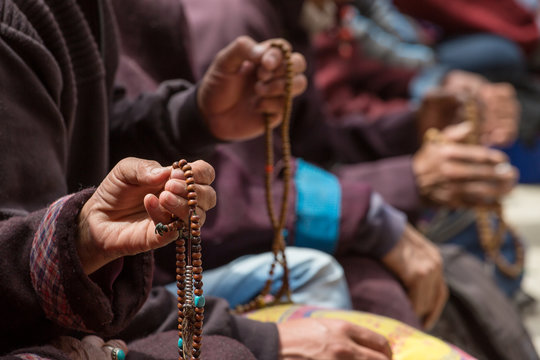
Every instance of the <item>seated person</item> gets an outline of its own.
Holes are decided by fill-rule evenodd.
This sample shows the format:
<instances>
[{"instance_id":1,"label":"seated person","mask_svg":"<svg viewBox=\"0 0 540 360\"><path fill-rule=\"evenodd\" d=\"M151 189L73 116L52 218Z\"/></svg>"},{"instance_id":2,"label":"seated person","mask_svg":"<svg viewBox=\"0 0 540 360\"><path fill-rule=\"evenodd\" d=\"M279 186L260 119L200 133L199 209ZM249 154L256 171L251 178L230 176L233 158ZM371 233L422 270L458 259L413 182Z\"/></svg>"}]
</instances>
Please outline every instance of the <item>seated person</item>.
<instances>
[{"instance_id":1,"label":"seated person","mask_svg":"<svg viewBox=\"0 0 540 360\"><path fill-rule=\"evenodd\" d=\"M0 357L7 359L36 358L65 359L73 355L73 341L58 336L70 336L83 341L77 342L79 349L98 348L97 353L114 358L120 357L121 342L82 337L91 332L110 339L128 326L151 292L153 263L151 250L165 245L176 238L173 232L160 237L155 232L155 224L170 219L170 213L185 219L187 210L182 174L153 161L130 157L120 160L109 173L109 157L123 156L108 150L123 151L108 144L120 140L132 146L123 149L125 156L134 148L144 148L150 158L192 154L215 141L208 133L207 126L230 140L234 129L244 124L244 137L263 132L253 103L238 95L244 91L225 91L230 82L209 75L214 81L202 81L197 88L181 82L127 106L125 102L111 115L111 90L116 54L112 12L107 1L57 0L45 2L8 0L0 8L2 26L0 32L1 69L0 74L2 112L4 119L0 133L3 147L0 206L2 234L0 238L2 283L2 316ZM295 327L272 325L232 316L225 305L217 300L207 319L205 356L237 359L248 354L258 359L276 359L279 353L287 354L288 344L279 345L279 335L322 343L330 341L356 344L357 352L375 352L380 359L389 358L388 346L384 338L360 327L361 336L352 336L339 320L328 321L334 327L327 332L307 337ZM273 66L279 66L281 58L265 45L245 39L232 44L219 60L226 69L247 61L259 66L269 57L274 58ZM200 216L215 205L215 193L210 186L215 172L206 162L194 162L192 166L198 189ZM231 109L235 116L228 116L214 107L222 91L231 95ZM257 80L245 81L241 74L233 77L250 96L250 100L265 99L265 94L254 95L250 90ZM299 66L294 94L301 92L306 83ZM343 346L328 349L336 359ZM147 358L161 358L161 348ZM163 105L172 98L175 105L168 109ZM141 111L132 116L134 107Z\"/></svg>"},{"instance_id":2,"label":"seated person","mask_svg":"<svg viewBox=\"0 0 540 360\"><path fill-rule=\"evenodd\" d=\"M327 172L295 158L293 167L294 185L290 188L291 198L287 220L288 242L293 246L315 248L341 257L340 262L346 266L346 273L352 293L353 308L393 317L416 327L433 324L446 300L446 288L443 281L441 259L436 248L405 222L405 216L388 205L366 185L359 181L342 181ZM259 290L263 288L270 263L262 263L258 273L247 271L253 264L253 257L247 264L234 260L241 256L269 251L273 230L264 206L264 146L259 138L248 142L218 145L214 154L204 158L216 167L217 178L215 187L221 199L215 211L209 214L209 220L205 228L205 269L217 269L225 278L231 268L227 263L233 260L234 268L259 280ZM181 1L129 1L115 0L113 4L117 12L122 48L120 66L117 81L125 86L130 97L134 98L155 90L160 82L184 76L194 77L187 67L180 69L174 64L188 64L192 54L197 55L191 44L213 44L214 40L200 39L198 35L191 39L185 36L184 14ZM174 281L174 252L169 247L156 251L156 283L167 284ZM256 286L248 295L226 290L235 288L236 279L228 279L215 289L211 282L209 289L227 291L215 293L236 304L241 301L236 296L252 296L256 294ZM275 194L281 192L282 180L275 176ZM308 297L310 302L327 295L317 292ZM208 7L201 3L204 16L220 14L207 11ZM229 33L229 24L219 29L221 36ZM155 26L146 26L155 18L163 19ZM203 33L210 35L214 24ZM396 276L405 284L407 291L403 289ZM183 4L189 10L195 3ZM416 255L403 256L410 251ZM171 49L170 43L179 44ZM224 265L224 269L215 268Z\"/></svg>"}]
</instances>

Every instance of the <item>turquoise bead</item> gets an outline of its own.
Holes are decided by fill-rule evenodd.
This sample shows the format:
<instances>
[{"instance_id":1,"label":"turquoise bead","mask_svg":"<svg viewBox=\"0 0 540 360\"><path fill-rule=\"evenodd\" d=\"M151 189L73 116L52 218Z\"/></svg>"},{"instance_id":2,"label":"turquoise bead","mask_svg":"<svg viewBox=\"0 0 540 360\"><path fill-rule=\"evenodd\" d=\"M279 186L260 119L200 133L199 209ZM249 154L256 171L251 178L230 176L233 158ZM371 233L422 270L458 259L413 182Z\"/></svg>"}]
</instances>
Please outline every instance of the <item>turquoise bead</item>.
<instances>
[{"instance_id":1,"label":"turquoise bead","mask_svg":"<svg viewBox=\"0 0 540 360\"><path fill-rule=\"evenodd\" d=\"M121 360L125 360L126 356L123 350L118 348L117 348L113 351L115 351L115 356L113 356L114 359Z\"/></svg>"},{"instance_id":2,"label":"turquoise bead","mask_svg":"<svg viewBox=\"0 0 540 360\"><path fill-rule=\"evenodd\" d=\"M205 306L205 300L204 296L195 296L194 303L196 307L201 308Z\"/></svg>"},{"instance_id":3,"label":"turquoise bead","mask_svg":"<svg viewBox=\"0 0 540 360\"><path fill-rule=\"evenodd\" d=\"M182 349L183 347L183 339L180 337L178 340L178 348Z\"/></svg>"}]
</instances>

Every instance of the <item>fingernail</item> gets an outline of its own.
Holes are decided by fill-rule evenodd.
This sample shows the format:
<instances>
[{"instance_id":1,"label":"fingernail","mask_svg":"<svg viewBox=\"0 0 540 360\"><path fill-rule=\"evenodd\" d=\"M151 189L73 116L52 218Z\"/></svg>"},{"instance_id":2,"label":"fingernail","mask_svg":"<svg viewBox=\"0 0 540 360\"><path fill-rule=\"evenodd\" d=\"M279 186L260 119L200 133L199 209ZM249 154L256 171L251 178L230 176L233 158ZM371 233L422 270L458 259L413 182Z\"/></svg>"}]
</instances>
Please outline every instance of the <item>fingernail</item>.
<instances>
[{"instance_id":1,"label":"fingernail","mask_svg":"<svg viewBox=\"0 0 540 360\"><path fill-rule=\"evenodd\" d=\"M511 171L512 170L512 166L509 163L505 162L506 163L501 163L496 165L494 169L495 173L499 175L501 175L506 174L506 173Z\"/></svg>"},{"instance_id":2,"label":"fingernail","mask_svg":"<svg viewBox=\"0 0 540 360\"><path fill-rule=\"evenodd\" d=\"M261 56L264 52L265 48L263 45L259 44L257 45L255 45L252 49L252 55L253 57L257 57Z\"/></svg>"},{"instance_id":3,"label":"fingernail","mask_svg":"<svg viewBox=\"0 0 540 360\"><path fill-rule=\"evenodd\" d=\"M268 61L267 59L268 65L273 67L277 65L278 61L278 58L274 55L272 54L268 56Z\"/></svg>"}]
</instances>

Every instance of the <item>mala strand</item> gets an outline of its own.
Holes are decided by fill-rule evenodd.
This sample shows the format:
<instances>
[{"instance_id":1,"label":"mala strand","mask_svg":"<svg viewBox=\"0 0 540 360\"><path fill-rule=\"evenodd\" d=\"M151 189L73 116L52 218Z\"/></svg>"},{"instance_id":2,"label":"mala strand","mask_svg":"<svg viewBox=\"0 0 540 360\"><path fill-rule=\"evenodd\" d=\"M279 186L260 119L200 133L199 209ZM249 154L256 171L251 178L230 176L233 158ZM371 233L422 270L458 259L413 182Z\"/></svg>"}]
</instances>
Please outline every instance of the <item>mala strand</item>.
<instances>
[{"instance_id":1,"label":"mala strand","mask_svg":"<svg viewBox=\"0 0 540 360\"><path fill-rule=\"evenodd\" d=\"M522 273L524 265L524 249L517 236L511 228L504 222L501 202L497 202L490 206L479 206L475 208L476 223L481 246L488 257L497 267L500 271L509 277L514 278L518 276ZM474 99L470 99L466 102L465 109L465 119L471 123L473 127L473 133L468 142L475 144L479 143L479 130L480 125L477 106ZM514 263L512 264L502 255L500 250L504 242L504 236L508 231L512 238L516 252L516 258ZM497 230L493 231L492 220L493 215L497 224Z\"/></svg>"},{"instance_id":2,"label":"mala strand","mask_svg":"<svg viewBox=\"0 0 540 360\"><path fill-rule=\"evenodd\" d=\"M164 225L160 223L156 225L155 233L162 235L170 231L178 231L179 236L176 242L176 275L178 310L178 336L179 360L186 360L199 359L201 347L205 299L203 295L201 241L200 218L196 213L197 203L197 195L195 191L195 183L191 166L186 160L183 159L172 164L173 169L181 169L184 173L186 184L189 212L189 220L187 225L177 218L173 218L171 223Z\"/></svg>"},{"instance_id":3,"label":"mala strand","mask_svg":"<svg viewBox=\"0 0 540 360\"><path fill-rule=\"evenodd\" d=\"M293 76L290 50L280 42L274 42L270 45L282 51L286 64L285 101L282 116L281 135L282 139L283 189L279 218L274 212L272 189L272 183L274 171L273 140L273 133L270 114L264 114L265 126L266 154L265 177L265 185L266 205L273 230L272 252L274 257L269 271L269 275L260 294L247 304L237 306L235 312L242 313L267 306L282 303L292 303L289 282L289 273L285 251L286 245L284 231L287 214L287 209L291 175L291 168L290 164L291 152L289 133L292 102L292 80ZM271 300L267 299L270 294L275 270L278 264L283 268L283 279L281 287Z\"/></svg>"},{"instance_id":4,"label":"mala strand","mask_svg":"<svg viewBox=\"0 0 540 360\"><path fill-rule=\"evenodd\" d=\"M493 204L488 205L476 206L474 210L480 245L488 258L502 273L511 278L515 278L522 273L524 265L524 249L513 229L507 225L503 218L502 205L498 201ZM467 141L471 144L479 144L480 123L476 101L472 97L466 101L464 110L465 120L472 124L473 132ZM510 263L501 253L501 248L503 244L505 235L508 233L511 235L516 252L516 258L514 263ZM426 132L424 137L426 141L438 142L445 141L442 137L438 129L430 128ZM497 229L493 230L493 223L496 223Z\"/></svg>"}]
</instances>

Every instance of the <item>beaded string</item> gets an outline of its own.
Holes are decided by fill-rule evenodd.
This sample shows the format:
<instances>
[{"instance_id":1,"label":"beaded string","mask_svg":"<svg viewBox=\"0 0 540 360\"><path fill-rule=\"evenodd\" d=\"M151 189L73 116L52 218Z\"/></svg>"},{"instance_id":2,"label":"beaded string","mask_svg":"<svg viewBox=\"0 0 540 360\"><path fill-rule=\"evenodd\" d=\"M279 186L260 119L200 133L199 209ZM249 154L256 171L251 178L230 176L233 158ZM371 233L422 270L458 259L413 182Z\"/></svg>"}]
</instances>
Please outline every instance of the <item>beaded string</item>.
<instances>
[{"instance_id":1,"label":"beaded string","mask_svg":"<svg viewBox=\"0 0 540 360\"><path fill-rule=\"evenodd\" d=\"M286 246L285 237L285 226L291 175L291 150L289 134L291 109L292 105L292 81L293 75L290 49L279 42L273 42L271 46L278 48L283 54L286 64L285 99L282 116L281 133L282 140L283 188L279 217L275 215L272 191L272 183L274 171L273 138L273 133L270 114L264 114L265 128L266 161L265 168L265 185L266 205L273 230L272 252L274 257L270 268L268 277L262 290L253 300L246 304L237 306L235 312L242 313L267 306L282 303L292 303L289 282L289 273L285 251ZM281 287L271 300L268 299L272 286L275 269L278 264L283 268L283 278Z\"/></svg>"},{"instance_id":2,"label":"beaded string","mask_svg":"<svg viewBox=\"0 0 540 360\"><path fill-rule=\"evenodd\" d=\"M502 206L498 200L494 205L477 206L475 209L476 223L481 245L484 251L490 259L500 271L509 277L514 278L518 276L522 273L524 265L524 249L513 229L508 226L503 218ZM477 105L474 99L468 99L465 105L465 120L471 123L473 127L473 132L469 139L469 143L475 144L479 143L480 124ZM510 263L501 253L500 249L504 241L504 236L508 231L511 235L516 252L516 258L514 263ZM492 227L492 222L493 216L498 225L495 232Z\"/></svg>"},{"instance_id":3,"label":"beaded string","mask_svg":"<svg viewBox=\"0 0 540 360\"><path fill-rule=\"evenodd\" d=\"M195 189L195 183L191 166L186 160L183 159L172 164L173 169L181 169L184 173L186 184L189 212L189 219L187 225L174 216L171 223L165 225L161 223L156 225L155 232L160 235L170 231L178 231L179 236L175 243L176 247L176 275L178 310L178 336L179 360L186 360L199 359L202 339L202 330L205 300L202 288L202 264L200 218L196 213L197 203L197 195Z\"/></svg>"},{"instance_id":4,"label":"beaded string","mask_svg":"<svg viewBox=\"0 0 540 360\"><path fill-rule=\"evenodd\" d=\"M480 244L484 252L492 263L504 274L511 278L515 278L522 273L524 265L524 249L513 229L504 221L502 207L501 203L498 201L492 204L479 206L474 207L476 223ZM477 103L473 98L469 98L465 103L464 113L465 121L471 123L473 130L471 136L466 140L471 144L479 144L480 125ZM510 263L501 253L500 249L504 241L504 237L507 232L511 235L516 252L516 258L514 263ZM444 141L439 130L434 128L429 128L426 132L424 137L425 141L438 142ZM497 229L493 230L493 222L497 222Z\"/></svg>"}]
</instances>

